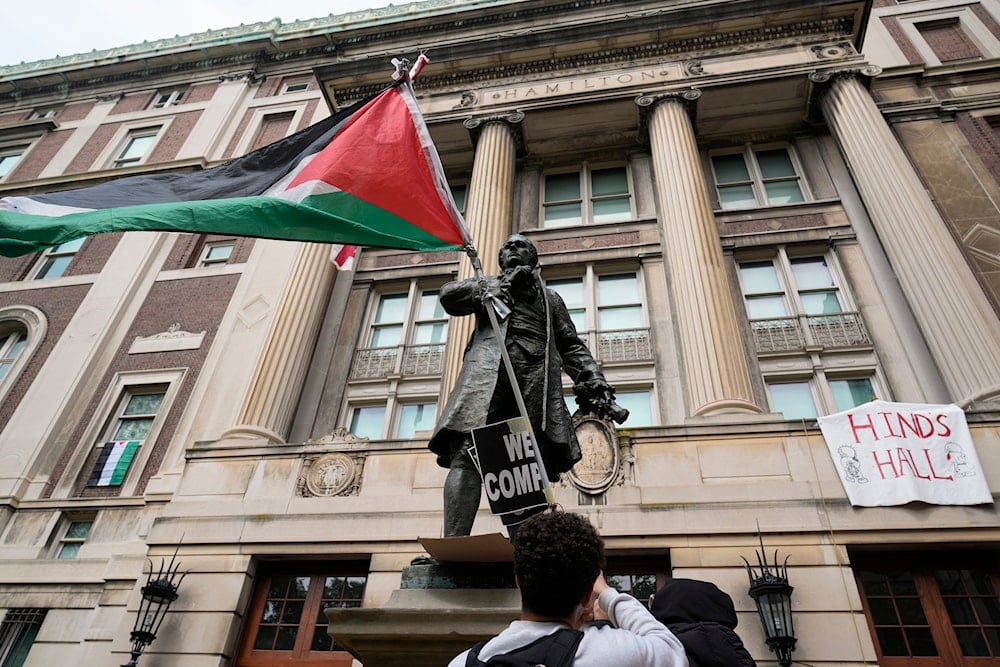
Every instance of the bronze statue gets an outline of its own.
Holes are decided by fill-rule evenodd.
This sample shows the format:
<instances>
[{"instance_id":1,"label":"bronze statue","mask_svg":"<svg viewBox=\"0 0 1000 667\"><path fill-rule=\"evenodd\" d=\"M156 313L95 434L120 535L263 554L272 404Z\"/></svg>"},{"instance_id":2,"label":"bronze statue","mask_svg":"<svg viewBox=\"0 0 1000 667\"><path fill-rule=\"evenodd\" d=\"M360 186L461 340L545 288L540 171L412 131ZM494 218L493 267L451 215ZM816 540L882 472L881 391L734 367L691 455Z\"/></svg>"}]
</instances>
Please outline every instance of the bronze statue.
<instances>
[{"instance_id":1,"label":"bronze statue","mask_svg":"<svg viewBox=\"0 0 1000 667\"><path fill-rule=\"evenodd\" d=\"M537 251L530 240L516 233L504 243L499 252L500 276L485 278L486 296L477 278L448 283L442 288L439 297L444 310L453 316L476 315L476 329L466 348L461 373L439 419L429 447L438 457L438 464L449 469L444 488L444 533L445 537L470 535L482 492L480 476L468 453L472 429L519 416L513 391L501 359L500 345L485 309L494 296L511 310L500 322L500 333L507 348L548 476L555 482L582 457L562 391L561 369L574 381L574 392L582 411L622 423L629 412L614 402L614 388L607 383L596 361L580 338L561 297L541 283Z\"/></svg>"}]
</instances>

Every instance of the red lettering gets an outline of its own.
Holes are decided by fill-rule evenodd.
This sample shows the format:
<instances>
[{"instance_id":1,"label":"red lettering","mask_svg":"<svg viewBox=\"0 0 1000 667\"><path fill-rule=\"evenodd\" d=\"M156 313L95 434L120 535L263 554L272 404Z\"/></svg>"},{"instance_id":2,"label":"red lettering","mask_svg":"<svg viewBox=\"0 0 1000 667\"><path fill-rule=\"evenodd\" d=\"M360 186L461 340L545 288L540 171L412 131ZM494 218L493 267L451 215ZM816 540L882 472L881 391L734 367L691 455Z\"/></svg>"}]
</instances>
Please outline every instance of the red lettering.
<instances>
[{"instance_id":1,"label":"red lettering","mask_svg":"<svg viewBox=\"0 0 1000 667\"><path fill-rule=\"evenodd\" d=\"M897 415L900 428L901 436L905 437L907 429L913 434L921 438L926 439L934 434L934 428L933 424L928 416L918 413L910 413L909 418L913 421L908 421L906 416L902 414Z\"/></svg>"},{"instance_id":2,"label":"red lettering","mask_svg":"<svg viewBox=\"0 0 1000 667\"><path fill-rule=\"evenodd\" d=\"M901 473L903 468L904 464L909 467L913 476L922 479L930 480L930 475L922 475L919 470L911 454L910 450L902 448L897 448L897 456L899 460L899 466Z\"/></svg>"},{"instance_id":3,"label":"red lettering","mask_svg":"<svg viewBox=\"0 0 1000 667\"><path fill-rule=\"evenodd\" d=\"M855 415L851 414L847 415L856 444L860 444L861 440L858 435L858 431L864 429L870 430L875 441L879 440L877 432L872 421L871 415L864 415L867 419L867 423L857 424L854 420Z\"/></svg>"},{"instance_id":4,"label":"red lettering","mask_svg":"<svg viewBox=\"0 0 1000 667\"><path fill-rule=\"evenodd\" d=\"M924 448L924 455L926 459L933 477L935 479L954 481L954 477L950 475L946 476L938 476L934 468L933 463L930 456L930 450Z\"/></svg>"},{"instance_id":5,"label":"red lettering","mask_svg":"<svg viewBox=\"0 0 1000 667\"><path fill-rule=\"evenodd\" d=\"M892 423L888 417L893 413L884 412L880 412L876 413L882 416L888 431L889 436L898 437L902 437L902 435L893 431L892 428Z\"/></svg>"},{"instance_id":6,"label":"red lettering","mask_svg":"<svg viewBox=\"0 0 1000 667\"><path fill-rule=\"evenodd\" d=\"M943 414L939 414L935 417L935 421L940 425L941 429L938 433L939 436L945 437L949 436L953 433L950 428L946 422L947 415L942 413Z\"/></svg>"},{"instance_id":7,"label":"red lettering","mask_svg":"<svg viewBox=\"0 0 1000 667\"><path fill-rule=\"evenodd\" d=\"M896 469L891 450L885 450L888 457L888 461L879 461L878 456L876 451L871 452L876 465L883 480L886 479L885 473L883 471L883 466L889 466L892 471L894 479L903 475Z\"/></svg>"}]
</instances>

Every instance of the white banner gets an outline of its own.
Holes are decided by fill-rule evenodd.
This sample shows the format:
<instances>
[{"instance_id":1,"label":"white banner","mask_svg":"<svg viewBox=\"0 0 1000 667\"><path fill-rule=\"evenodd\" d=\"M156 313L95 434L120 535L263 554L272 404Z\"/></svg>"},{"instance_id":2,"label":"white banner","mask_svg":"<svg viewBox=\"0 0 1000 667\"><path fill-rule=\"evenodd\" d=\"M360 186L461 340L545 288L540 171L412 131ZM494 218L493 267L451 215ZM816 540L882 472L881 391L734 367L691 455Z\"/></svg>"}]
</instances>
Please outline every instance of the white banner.
<instances>
[{"instance_id":1,"label":"white banner","mask_svg":"<svg viewBox=\"0 0 1000 667\"><path fill-rule=\"evenodd\" d=\"M993 502L968 427L963 410L956 406L873 401L847 411L819 418L820 427L851 504L857 506L886 506L918 501L942 505L970 505Z\"/></svg>"}]
</instances>

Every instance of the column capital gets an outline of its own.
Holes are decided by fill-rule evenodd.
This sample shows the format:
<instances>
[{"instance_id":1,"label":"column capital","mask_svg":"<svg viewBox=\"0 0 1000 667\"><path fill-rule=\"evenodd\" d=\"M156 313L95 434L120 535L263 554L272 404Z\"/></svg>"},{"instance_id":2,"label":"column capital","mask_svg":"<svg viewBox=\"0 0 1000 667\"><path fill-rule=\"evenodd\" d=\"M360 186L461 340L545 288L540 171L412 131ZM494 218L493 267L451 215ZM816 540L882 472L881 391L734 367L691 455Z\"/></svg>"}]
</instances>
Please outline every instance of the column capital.
<instances>
[{"instance_id":1,"label":"column capital","mask_svg":"<svg viewBox=\"0 0 1000 667\"><path fill-rule=\"evenodd\" d=\"M690 119L693 128L696 120L696 104L703 92L699 89L693 87L652 93L645 93L635 98L634 102L639 108L640 113L639 126L639 138L645 143L649 143L649 117L655 107L662 102L673 101L682 104Z\"/></svg>"},{"instance_id":2,"label":"column capital","mask_svg":"<svg viewBox=\"0 0 1000 667\"><path fill-rule=\"evenodd\" d=\"M866 64L857 66L834 68L827 68L814 70L808 74L809 81L814 84L825 84L836 78L851 77L858 77L873 78L882 73L882 68L875 65Z\"/></svg>"},{"instance_id":3,"label":"column capital","mask_svg":"<svg viewBox=\"0 0 1000 667\"><path fill-rule=\"evenodd\" d=\"M868 64L851 66L816 69L808 73L807 109L806 117L809 122L817 123L822 121L819 101L832 82L839 79L862 79L862 83L867 87L867 83L882 72L882 68Z\"/></svg>"},{"instance_id":4,"label":"column capital","mask_svg":"<svg viewBox=\"0 0 1000 667\"><path fill-rule=\"evenodd\" d=\"M497 123L507 126L514 140L517 155L523 155L527 152L521 125L525 117L525 112L519 110L467 117L463 122L463 126L471 133L474 147L477 143L483 128L487 125Z\"/></svg>"},{"instance_id":5,"label":"column capital","mask_svg":"<svg viewBox=\"0 0 1000 667\"><path fill-rule=\"evenodd\" d=\"M698 100L702 94L701 89L691 88L643 94L635 98L634 103L641 108L651 108L661 101L668 100L674 100L683 102L693 108L693 103Z\"/></svg>"}]
</instances>

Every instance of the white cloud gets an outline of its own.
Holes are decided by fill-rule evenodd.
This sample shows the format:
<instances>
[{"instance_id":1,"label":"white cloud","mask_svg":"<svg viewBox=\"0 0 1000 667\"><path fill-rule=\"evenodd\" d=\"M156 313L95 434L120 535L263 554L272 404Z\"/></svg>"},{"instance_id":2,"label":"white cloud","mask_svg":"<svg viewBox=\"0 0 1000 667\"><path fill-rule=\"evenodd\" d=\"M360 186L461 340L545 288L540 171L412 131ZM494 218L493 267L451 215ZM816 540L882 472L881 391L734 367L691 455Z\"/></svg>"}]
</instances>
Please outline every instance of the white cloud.
<instances>
[{"instance_id":1,"label":"white cloud","mask_svg":"<svg viewBox=\"0 0 1000 667\"><path fill-rule=\"evenodd\" d=\"M282 0L276 3L270 0L78 0L11 0L3 7L5 34L0 43L0 65L8 65L82 53L166 38L279 18L284 22L321 17L392 4L387 0Z\"/></svg>"}]
</instances>

